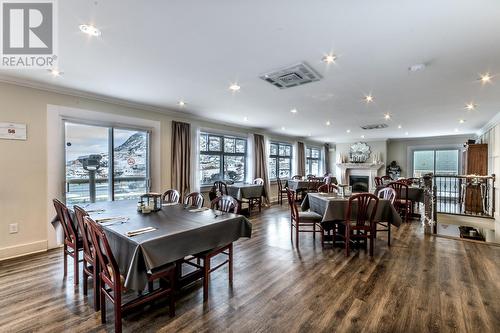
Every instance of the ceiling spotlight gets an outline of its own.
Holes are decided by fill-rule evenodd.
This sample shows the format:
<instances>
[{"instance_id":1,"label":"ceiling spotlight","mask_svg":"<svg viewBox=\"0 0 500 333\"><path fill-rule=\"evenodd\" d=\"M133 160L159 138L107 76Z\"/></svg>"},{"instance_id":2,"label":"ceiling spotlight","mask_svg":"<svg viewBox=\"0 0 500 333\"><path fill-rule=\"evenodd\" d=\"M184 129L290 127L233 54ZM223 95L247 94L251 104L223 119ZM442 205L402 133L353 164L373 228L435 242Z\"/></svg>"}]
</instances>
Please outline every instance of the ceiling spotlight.
<instances>
[{"instance_id":1,"label":"ceiling spotlight","mask_svg":"<svg viewBox=\"0 0 500 333\"><path fill-rule=\"evenodd\" d=\"M83 24L79 26L79 28L82 32L91 36L97 37L101 35L101 31L99 29L92 25Z\"/></svg>"},{"instance_id":2,"label":"ceiling spotlight","mask_svg":"<svg viewBox=\"0 0 500 333\"><path fill-rule=\"evenodd\" d=\"M346 132L349 133L352 131L349 129L347 129Z\"/></svg>"},{"instance_id":3,"label":"ceiling spotlight","mask_svg":"<svg viewBox=\"0 0 500 333\"><path fill-rule=\"evenodd\" d=\"M59 77L64 73L56 69L48 69L48 72L54 77Z\"/></svg>"},{"instance_id":4,"label":"ceiling spotlight","mask_svg":"<svg viewBox=\"0 0 500 333\"><path fill-rule=\"evenodd\" d=\"M182 100L181 99L178 103L179 106L182 107L186 106L187 103Z\"/></svg>"},{"instance_id":5,"label":"ceiling spotlight","mask_svg":"<svg viewBox=\"0 0 500 333\"><path fill-rule=\"evenodd\" d=\"M458 128L456 128L455 127L454 132L459 132Z\"/></svg>"},{"instance_id":6,"label":"ceiling spotlight","mask_svg":"<svg viewBox=\"0 0 500 333\"><path fill-rule=\"evenodd\" d=\"M391 115L389 113L385 113L387 114L384 114L384 119L386 120L390 120L391 119Z\"/></svg>"},{"instance_id":7,"label":"ceiling spotlight","mask_svg":"<svg viewBox=\"0 0 500 333\"><path fill-rule=\"evenodd\" d=\"M244 117L243 119L245 122L248 121L248 117Z\"/></svg>"},{"instance_id":8,"label":"ceiling spotlight","mask_svg":"<svg viewBox=\"0 0 500 333\"><path fill-rule=\"evenodd\" d=\"M365 137L365 135L361 135L361 138L364 139Z\"/></svg>"},{"instance_id":9,"label":"ceiling spotlight","mask_svg":"<svg viewBox=\"0 0 500 333\"><path fill-rule=\"evenodd\" d=\"M285 131L287 129L283 126L282 125L281 130Z\"/></svg>"},{"instance_id":10,"label":"ceiling spotlight","mask_svg":"<svg viewBox=\"0 0 500 333\"><path fill-rule=\"evenodd\" d=\"M459 122L461 124L465 123L465 120L464 119L460 119Z\"/></svg>"},{"instance_id":11,"label":"ceiling spotlight","mask_svg":"<svg viewBox=\"0 0 500 333\"><path fill-rule=\"evenodd\" d=\"M492 77L489 73L484 73L486 74L481 74L480 76L480 80L482 84L484 84L491 83Z\"/></svg>"},{"instance_id":12,"label":"ceiling spotlight","mask_svg":"<svg viewBox=\"0 0 500 333\"><path fill-rule=\"evenodd\" d=\"M298 112L297 109L293 108L295 109L291 109L290 112L295 114L296 113Z\"/></svg>"},{"instance_id":13,"label":"ceiling spotlight","mask_svg":"<svg viewBox=\"0 0 500 333\"><path fill-rule=\"evenodd\" d=\"M235 92L240 90L241 88L238 84L234 83L230 85L229 88L231 91Z\"/></svg>"},{"instance_id":14,"label":"ceiling spotlight","mask_svg":"<svg viewBox=\"0 0 500 333\"><path fill-rule=\"evenodd\" d=\"M311 133L308 133L307 136L310 137L312 136Z\"/></svg>"},{"instance_id":15,"label":"ceiling spotlight","mask_svg":"<svg viewBox=\"0 0 500 333\"><path fill-rule=\"evenodd\" d=\"M364 99L366 103L370 103L373 102L374 98L371 94L369 94L365 96Z\"/></svg>"},{"instance_id":16,"label":"ceiling spotlight","mask_svg":"<svg viewBox=\"0 0 500 333\"><path fill-rule=\"evenodd\" d=\"M325 55L322 59L322 61L328 64L336 63L335 62L337 58L336 55L332 54L329 54Z\"/></svg>"},{"instance_id":17,"label":"ceiling spotlight","mask_svg":"<svg viewBox=\"0 0 500 333\"><path fill-rule=\"evenodd\" d=\"M405 135L408 136L409 132L405 132Z\"/></svg>"},{"instance_id":18,"label":"ceiling spotlight","mask_svg":"<svg viewBox=\"0 0 500 333\"><path fill-rule=\"evenodd\" d=\"M401 123L399 126L398 124L398 129L401 129L402 127Z\"/></svg>"},{"instance_id":19,"label":"ceiling spotlight","mask_svg":"<svg viewBox=\"0 0 500 333\"><path fill-rule=\"evenodd\" d=\"M471 103L467 103L465 107L466 110L471 111L475 110L475 109L477 105L472 102Z\"/></svg>"},{"instance_id":20,"label":"ceiling spotlight","mask_svg":"<svg viewBox=\"0 0 500 333\"><path fill-rule=\"evenodd\" d=\"M328 122L327 120L325 124L327 125L325 126L330 126L331 124L332 123L328 120Z\"/></svg>"}]
</instances>

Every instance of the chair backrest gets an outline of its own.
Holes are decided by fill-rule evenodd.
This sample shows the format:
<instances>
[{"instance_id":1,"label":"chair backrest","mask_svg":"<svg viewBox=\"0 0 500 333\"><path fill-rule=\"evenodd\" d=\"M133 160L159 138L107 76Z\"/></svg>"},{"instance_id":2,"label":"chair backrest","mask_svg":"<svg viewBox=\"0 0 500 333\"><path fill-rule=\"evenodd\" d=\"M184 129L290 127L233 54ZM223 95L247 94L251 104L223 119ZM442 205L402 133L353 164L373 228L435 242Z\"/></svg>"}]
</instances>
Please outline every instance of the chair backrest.
<instances>
[{"instance_id":1,"label":"chair backrest","mask_svg":"<svg viewBox=\"0 0 500 333\"><path fill-rule=\"evenodd\" d=\"M187 195L186 196L184 200L184 204L190 206L194 206L198 208L204 207L203 206L204 202L204 198L203 197L200 193L196 192L192 192Z\"/></svg>"},{"instance_id":2,"label":"chair backrest","mask_svg":"<svg viewBox=\"0 0 500 333\"><path fill-rule=\"evenodd\" d=\"M374 178L375 184L376 186L380 186L383 185L383 182L381 177L376 177Z\"/></svg>"},{"instance_id":3,"label":"chair backrest","mask_svg":"<svg viewBox=\"0 0 500 333\"><path fill-rule=\"evenodd\" d=\"M312 174L309 174L305 177L308 179L312 179L316 178L316 176Z\"/></svg>"},{"instance_id":4,"label":"chair backrest","mask_svg":"<svg viewBox=\"0 0 500 333\"><path fill-rule=\"evenodd\" d=\"M89 215L88 214L84 209L79 206L75 205L74 208L75 215L78 225L79 230L82 237L83 245L83 249L85 254L91 257L93 257L92 252L91 250L93 245L88 228L85 223L84 218Z\"/></svg>"},{"instance_id":5,"label":"chair backrest","mask_svg":"<svg viewBox=\"0 0 500 333\"><path fill-rule=\"evenodd\" d=\"M378 197L383 199L388 200L393 204L396 197L396 191L391 187L386 187L378 191L377 195Z\"/></svg>"},{"instance_id":6,"label":"chair backrest","mask_svg":"<svg viewBox=\"0 0 500 333\"><path fill-rule=\"evenodd\" d=\"M72 220L67 207L64 203L57 199L53 199L53 203L57 214L58 219L63 227L64 235L67 242L75 243L78 238L78 233L77 229Z\"/></svg>"},{"instance_id":7,"label":"chair backrest","mask_svg":"<svg viewBox=\"0 0 500 333\"><path fill-rule=\"evenodd\" d=\"M301 180L302 178L302 176L300 175L295 175L291 178L294 180Z\"/></svg>"},{"instance_id":8,"label":"chair backrest","mask_svg":"<svg viewBox=\"0 0 500 333\"><path fill-rule=\"evenodd\" d=\"M386 175L385 175L381 177L382 181L392 181L392 178L390 176Z\"/></svg>"},{"instance_id":9,"label":"chair backrest","mask_svg":"<svg viewBox=\"0 0 500 333\"><path fill-rule=\"evenodd\" d=\"M413 182L412 180L405 178L404 179L400 179L397 181L403 183L407 185L411 185Z\"/></svg>"},{"instance_id":10,"label":"chair backrest","mask_svg":"<svg viewBox=\"0 0 500 333\"><path fill-rule=\"evenodd\" d=\"M119 267L114 257L110 246L106 236L101 226L99 226L90 216L84 216L84 222L88 229L94 245L96 256L101 268L101 278L109 285L115 285L115 293L119 293L121 289L121 283Z\"/></svg>"},{"instance_id":11,"label":"chair backrest","mask_svg":"<svg viewBox=\"0 0 500 333\"><path fill-rule=\"evenodd\" d=\"M415 184L420 185L421 181L421 179L420 178L412 177L410 178L408 178L409 185Z\"/></svg>"},{"instance_id":12,"label":"chair backrest","mask_svg":"<svg viewBox=\"0 0 500 333\"><path fill-rule=\"evenodd\" d=\"M296 194L293 190L292 192L288 187L286 188L288 201L291 211L291 217L294 221L295 220L298 218L298 208L295 199Z\"/></svg>"},{"instance_id":13,"label":"chair backrest","mask_svg":"<svg viewBox=\"0 0 500 333\"><path fill-rule=\"evenodd\" d=\"M321 180L315 177L311 178L308 178L308 189L311 190L317 190L320 185L322 184Z\"/></svg>"},{"instance_id":14,"label":"chair backrest","mask_svg":"<svg viewBox=\"0 0 500 333\"><path fill-rule=\"evenodd\" d=\"M167 203L179 203L180 197L180 195L178 191L174 189L169 189L162 194L162 202Z\"/></svg>"},{"instance_id":15,"label":"chair backrest","mask_svg":"<svg viewBox=\"0 0 500 333\"><path fill-rule=\"evenodd\" d=\"M264 185L264 180L261 178L257 178L253 180L253 184L260 185Z\"/></svg>"},{"instance_id":16,"label":"chair backrest","mask_svg":"<svg viewBox=\"0 0 500 333\"><path fill-rule=\"evenodd\" d=\"M227 183L223 181L215 181L213 185L213 186L217 192L217 190L223 195L227 195L228 193L227 187Z\"/></svg>"},{"instance_id":17,"label":"chair backrest","mask_svg":"<svg viewBox=\"0 0 500 333\"><path fill-rule=\"evenodd\" d=\"M222 195L224 196L217 197L213 200L211 202L211 207L212 209L216 209L227 213L232 212L236 214L238 214L239 210L239 205L237 201L237 200L232 197L227 195Z\"/></svg>"},{"instance_id":18,"label":"chair backrest","mask_svg":"<svg viewBox=\"0 0 500 333\"><path fill-rule=\"evenodd\" d=\"M317 191L321 193L332 193L337 191L337 186L336 186L333 184L324 184L319 187L318 187Z\"/></svg>"},{"instance_id":19,"label":"chair backrest","mask_svg":"<svg viewBox=\"0 0 500 333\"><path fill-rule=\"evenodd\" d=\"M407 200L408 192L408 186L407 184L403 182L398 181L396 182L392 182L387 185L389 187L394 189L396 193L396 199L402 199ZM403 193L403 188L404 190L404 196Z\"/></svg>"},{"instance_id":20,"label":"chair backrest","mask_svg":"<svg viewBox=\"0 0 500 333\"><path fill-rule=\"evenodd\" d=\"M351 215L353 211L353 203L355 202L358 204L354 208L356 212L355 225L357 227L365 227L368 225L373 227L374 219L378 204L379 199L376 195L369 193L361 193L353 195L349 199L348 204L348 208L346 212L346 223L351 225Z\"/></svg>"},{"instance_id":21,"label":"chair backrest","mask_svg":"<svg viewBox=\"0 0 500 333\"><path fill-rule=\"evenodd\" d=\"M282 181L279 177L276 179L278 187L278 191L281 192L283 189L283 185Z\"/></svg>"}]
</instances>

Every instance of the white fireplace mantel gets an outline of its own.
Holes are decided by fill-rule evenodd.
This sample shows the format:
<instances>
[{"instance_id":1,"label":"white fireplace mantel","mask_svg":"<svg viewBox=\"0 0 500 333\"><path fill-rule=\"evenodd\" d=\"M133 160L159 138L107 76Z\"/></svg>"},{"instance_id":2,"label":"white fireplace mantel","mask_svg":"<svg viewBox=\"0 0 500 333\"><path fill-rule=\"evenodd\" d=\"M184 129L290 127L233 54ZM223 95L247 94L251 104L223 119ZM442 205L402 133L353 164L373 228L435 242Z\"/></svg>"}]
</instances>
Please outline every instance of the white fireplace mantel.
<instances>
[{"instance_id":1,"label":"white fireplace mantel","mask_svg":"<svg viewBox=\"0 0 500 333\"><path fill-rule=\"evenodd\" d=\"M336 163L337 167L341 170L340 176L342 184L349 184L349 175L358 176L369 176L369 183L370 191L371 193L375 189L374 178L378 175L378 171L384 166L384 163Z\"/></svg>"}]
</instances>

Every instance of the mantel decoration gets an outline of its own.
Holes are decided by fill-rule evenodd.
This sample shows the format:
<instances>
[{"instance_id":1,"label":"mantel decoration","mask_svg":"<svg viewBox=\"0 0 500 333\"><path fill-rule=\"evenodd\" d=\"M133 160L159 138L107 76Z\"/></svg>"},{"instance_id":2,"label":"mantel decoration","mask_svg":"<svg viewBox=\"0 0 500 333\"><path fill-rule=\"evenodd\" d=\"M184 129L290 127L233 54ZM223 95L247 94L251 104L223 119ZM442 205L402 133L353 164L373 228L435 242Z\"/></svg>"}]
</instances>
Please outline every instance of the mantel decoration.
<instances>
[{"instance_id":1,"label":"mantel decoration","mask_svg":"<svg viewBox=\"0 0 500 333\"><path fill-rule=\"evenodd\" d=\"M368 159L370 155L370 148L366 143L362 142L356 142L350 146L350 150L349 154L351 163L365 163Z\"/></svg>"}]
</instances>

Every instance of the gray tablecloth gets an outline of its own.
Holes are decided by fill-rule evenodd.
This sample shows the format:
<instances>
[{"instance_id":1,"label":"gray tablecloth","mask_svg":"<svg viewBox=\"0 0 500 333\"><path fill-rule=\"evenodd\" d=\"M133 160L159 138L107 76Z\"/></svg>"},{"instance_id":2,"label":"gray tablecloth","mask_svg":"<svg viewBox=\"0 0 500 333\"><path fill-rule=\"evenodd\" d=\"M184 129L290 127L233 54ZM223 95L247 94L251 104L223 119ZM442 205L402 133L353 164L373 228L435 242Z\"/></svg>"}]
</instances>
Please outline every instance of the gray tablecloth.
<instances>
[{"instance_id":1,"label":"gray tablecloth","mask_svg":"<svg viewBox=\"0 0 500 333\"><path fill-rule=\"evenodd\" d=\"M229 213L216 217L214 210L208 210L201 212L191 212L180 205L162 207L161 211L144 215L136 211L136 201L116 201L92 204L85 208L88 210L105 209L102 213L97 214L89 213L94 219L121 216L130 218L127 222L103 226L113 253L118 263L121 273L126 276L125 285L128 289L141 290L147 285L147 272L190 255L225 245L237 240L241 237L251 237L252 225L244 216ZM131 237L125 236L126 232L149 226L157 228L155 231Z\"/></svg>"},{"instance_id":2,"label":"gray tablecloth","mask_svg":"<svg viewBox=\"0 0 500 333\"><path fill-rule=\"evenodd\" d=\"M323 221L344 220L348 206L348 199L340 197L332 196L332 194L310 193L304 199L301 207L303 211L310 209L310 210L323 216ZM388 222L398 227L401 225L402 221L400 216L391 203L387 200L380 199L375 216L375 221ZM354 213L351 219L355 218Z\"/></svg>"},{"instance_id":3,"label":"gray tablecloth","mask_svg":"<svg viewBox=\"0 0 500 333\"><path fill-rule=\"evenodd\" d=\"M423 203L424 201L424 189L419 187L409 187L408 190L408 200L412 200L411 201ZM379 190L384 189L382 188L388 187L385 185L378 185L375 191L375 194L377 194ZM403 198L405 198L405 194L406 190L407 189L403 188L401 193Z\"/></svg>"},{"instance_id":4,"label":"gray tablecloth","mask_svg":"<svg viewBox=\"0 0 500 333\"><path fill-rule=\"evenodd\" d=\"M228 185L227 190L228 188L228 194L234 198L241 201L243 199L256 198L260 197L264 195L264 189L263 185L249 184L235 184L231 185Z\"/></svg>"},{"instance_id":5,"label":"gray tablecloth","mask_svg":"<svg viewBox=\"0 0 500 333\"><path fill-rule=\"evenodd\" d=\"M287 184L286 185L290 190L295 191L304 189L308 189L309 185L309 181L307 180L295 180L289 179L291 180L287 180Z\"/></svg>"}]
</instances>

